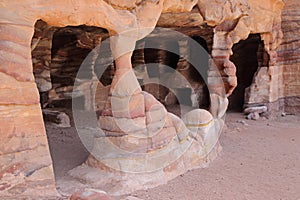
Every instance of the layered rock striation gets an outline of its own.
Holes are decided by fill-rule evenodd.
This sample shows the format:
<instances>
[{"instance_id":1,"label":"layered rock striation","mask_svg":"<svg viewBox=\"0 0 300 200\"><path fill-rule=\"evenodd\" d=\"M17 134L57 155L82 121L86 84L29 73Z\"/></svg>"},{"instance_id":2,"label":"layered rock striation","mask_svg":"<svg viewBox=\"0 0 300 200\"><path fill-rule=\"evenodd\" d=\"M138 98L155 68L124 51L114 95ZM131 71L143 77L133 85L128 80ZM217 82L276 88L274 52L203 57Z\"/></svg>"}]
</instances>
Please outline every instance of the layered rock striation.
<instances>
[{"instance_id":1,"label":"layered rock striation","mask_svg":"<svg viewBox=\"0 0 300 200\"><path fill-rule=\"evenodd\" d=\"M217 150L218 135L222 127L222 118L226 110L228 102L225 95L230 95L236 86L235 66L229 59L233 44L248 37L249 33L260 33L270 59L268 72L261 72L266 76L271 74L270 85L270 101L275 99L273 92L278 86L276 73L278 69L276 62L277 55L276 50L282 40L281 23L281 13L284 3L279 0L264 0L263 3L252 0L209 1L205 0L194 1L180 0L158 0L124 1L120 0L56 1L34 1L26 0L19 2L4 0L0 2L0 62L0 75L2 83L0 87L0 121L1 125L0 136L0 195L6 198L18 196L19 197L34 196L38 198L57 196L50 155L44 127L37 86L41 92L49 90L51 86L49 76L49 56L50 44L44 41L51 40L52 30L48 25L57 27L86 25L100 27L108 30L111 40L110 46L116 65L116 70L105 106L99 120L105 137L95 138L94 149L97 153L97 146L107 140L119 147L131 152L123 157L118 152L108 151L105 158L91 155L84 166L87 171L78 172L88 183L96 187L102 184L88 177L99 174L103 177L112 177L121 183L110 192L116 194L125 192L124 184L136 177L136 182L132 182L131 189L137 189L139 181L150 187L163 183L190 169L203 166L215 155L212 150ZM137 40L144 38L154 29L162 13L181 12L190 12L197 5L201 16L193 14L193 18L214 27L214 33L208 83L211 94L211 106L210 113L203 110L196 110L186 116L183 121L167 113L164 107L150 95L142 92L132 71L131 57ZM137 160L132 153L144 153L147 157L142 159L142 163L132 166L128 162ZM40 19L48 24L37 24L38 28L47 32L43 40L37 31L34 37L34 25ZM45 55L40 58L35 57L33 70L31 52L39 49L43 47ZM155 172L157 166L178 154L182 156ZM186 151L178 153L177 149L182 149L185 144L190 144ZM162 117L164 123L157 127L158 118ZM167 154L160 154L161 149L166 150ZM159 154L155 159L149 155ZM187 20L189 25L195 20ZM137 175L130 172L142 172ZM287 89L287 94L294 94ZM134 122L135 126L127 125ZM36 73L36 80L32 74ZM38 48L36 42L41 44Z\"/></svg>"}]
</instances>

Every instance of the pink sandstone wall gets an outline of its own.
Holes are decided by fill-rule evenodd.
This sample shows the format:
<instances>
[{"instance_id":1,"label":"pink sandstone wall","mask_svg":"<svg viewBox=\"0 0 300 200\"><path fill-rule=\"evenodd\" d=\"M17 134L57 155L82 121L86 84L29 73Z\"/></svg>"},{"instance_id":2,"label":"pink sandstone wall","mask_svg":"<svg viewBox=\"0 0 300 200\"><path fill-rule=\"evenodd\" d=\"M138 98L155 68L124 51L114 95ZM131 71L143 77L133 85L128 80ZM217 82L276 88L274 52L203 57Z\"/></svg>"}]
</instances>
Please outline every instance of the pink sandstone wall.
<instances>
[{"instance_id":1,"label":"pink sandstone wall","mask_svg":"<svg viewBox=\"0 0 300 200\"><path fill-rule=\"evenodd\" d=\"M138 1L132 1L110 0L108 4L100 0L76 1L59 1L55 0L49 1L34 1L26 0L19 2L8 0L2 0L0 4L0 77L1 81L0 90L0 194L4 199L9 196L55 196L56 192L51 160L39 100L39 94L34 80L31 56L31 40L34 34L34 24L38 19L42 19L51 25L56 26L79 25L83 24L97 26L109 29L110 35L131 29L149 28L140 33L135 39L145 37L155 25L161 13L171 11L182 12L191 10L194 5L198 4L203 19L209 25L216 26L212 54L223 77L228 95L236 85L236 79L234 74L235 66L228 60L232 45L245 38L251 33L261 33L267 50L273 62L274 52L281 40L281 11L283 4L281 0L266 0L262 3L255 0L226 1L224 5L220 0L205 0L194 1L186 0L177 0ZM272 101L277 97L272 97L273 91L277 91L279 85L275 79L271 79L271 86L268 91ZM117 58L120 52L117 40L112 48ZM219 84L213 77L210 81L213 85ZM291 96L295 94L286 89L285 93ZM126 56L126 62L130 60L130 56ZM129 46L136 42L130 41Z\"/></svg>"},{"instance_id":2,"label":"pink sandstone wall","mask_svg":"<svg viewBox=\"0 0 300 200\"><path fill-rule=\"evenodd\" d=\"M300 2L297 0L285 0L285 6L282 15L282 23L283 37L283 41L278 50L278 62L282 67L282 73L283 85L281 86L283 91L281 96L286 98L285 102L285 106L286 112L299 113L300 109L300 47Z\"/></svg>"}]
</instances>

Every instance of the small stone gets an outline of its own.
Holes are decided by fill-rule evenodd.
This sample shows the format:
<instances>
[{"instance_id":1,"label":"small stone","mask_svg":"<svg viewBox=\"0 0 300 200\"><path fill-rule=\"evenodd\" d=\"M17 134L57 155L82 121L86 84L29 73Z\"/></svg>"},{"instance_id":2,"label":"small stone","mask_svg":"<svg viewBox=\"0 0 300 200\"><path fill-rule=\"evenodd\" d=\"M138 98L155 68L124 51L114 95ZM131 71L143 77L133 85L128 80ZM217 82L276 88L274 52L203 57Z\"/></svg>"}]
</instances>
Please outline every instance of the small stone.
<instances>
[{"instance_id":1,"label":"small stone","mask_svg":"<svg viewBox=\"0 0 300 200\"><path fill-rule=\"evenodd\" d=\"M244 109L244 113L246 114L255 113L255 112L259 114L267 112L267 106L257 106L253 107L249 107Z\"/></svg>"},{"instance_id":2,"label":"small stone","mask_svg":"<svg viewBox=\"0 0 300 200\"><path fill-rule=\"evenodd\" d=\"M286 113L284 112L280 114L282 115L280 116L285 117L286 115Z\"/></svg>"},{"instance_id":3,"label":"small stone","mask_svg":"<svg viewBox=\"0 0 300 200\"><path fill-rule=\"evenodd\" d=\"M58 126L59 127L71 127L70 123L70 119L68 115L66 113L58 111L46 109L45 110L44 108L43 113L44 120Z\"/></svg>"},{"instance_id":4,"label":"small stone","mask_svg":"<svg viewBox=\"0 0 300 200\"><path fill-rule=\"evenodd\" d=\"M249 125L243 120L238 120L235 122L245 125Z\"/></svg>"},{"instance_id":5,"label":"small stone","mask_svg":"<svg viewBox=\"0 0 300 200\"><path fill-rule=\"evenodd\" d=\"M252 119L254 120L258 120L260 118L259 113L255 112L252 114Z\"/></svg>"},{"instance_id":6,"label":"small stone","mask_svg":"<svg viewBox=\"0 0 300 200\"><path fill-rule=\"evenodd\" d=\"M247 120L251 120L252 113L251 115L251 113L247 115L246 118Z\"/></svg>"},{"instance_id":7,"label":"small stone","mask_svg":"<svg viewBox=\"0 0 300 200\"><path fill-rule=\"evenodd\" d=\"M255 112L253 113L249 113L246 118L249 120L258 120L260 118L259 113Z\"/></svg>"}]
</instances>

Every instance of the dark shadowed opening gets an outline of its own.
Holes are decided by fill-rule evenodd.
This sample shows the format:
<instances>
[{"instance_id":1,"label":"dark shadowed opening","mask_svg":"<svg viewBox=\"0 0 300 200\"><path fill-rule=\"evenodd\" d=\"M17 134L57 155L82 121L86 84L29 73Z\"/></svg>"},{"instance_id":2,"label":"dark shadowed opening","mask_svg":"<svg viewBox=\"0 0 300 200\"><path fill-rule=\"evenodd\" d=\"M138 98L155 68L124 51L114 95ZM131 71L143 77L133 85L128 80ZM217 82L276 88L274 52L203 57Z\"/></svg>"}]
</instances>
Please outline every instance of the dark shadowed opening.
<instances>
[{"instance_id":1,"label":"dark shadowed opening","mask_svg":"<svg viewBox=\"0 0 300 200\"><path fill-rule=\"evenodd\" d=\"M236 111L240 112L243 110L245 95L245 89L251 85L256 72L258 71L259 64L262 60L263 44L259 34L250 34L246 40L243 40L233 46L233 54L229 59L235 64L237 69L237 74L236 72L238 84L236 88L232 94L229 98L229 111Z\"/></svg>"},{"instance_id":2,"label":"dark shadowed opening","mask_svg":"<svg viewBox=\"0 0 300 200\"><path fill-rule=\"evenodd\" d=\"M84 88L82 93L78 94L76 98L78 99L76 107L82 114L88 116L87 111L93 112L94 105L92 104L90 92L91 88L88 81L93 78L93 71L96 71L92 63L96 60L88 62L83 73L77 76L77 72L85 59L90 53L100 42L108 37L108 32L100 28L83 26L58 28L52 27L39 20L35 28L35 33L31 43L35 46L32 51L32 56L34 73L40 94L40 99L49 146L52 159L55 177L57 183L57 187L71 187L60 183L63 183L71 179L66 172L82 164L87 158L89 153L81 142L74 124L72 106L72 94L74 87L74 83L76 79L83 83L80 87ZM106 85L110 84L112 76L111 72L113 69L109 67L101 78L103 87L99 88L107 91ZM84 117L80 124L86 127L92 127L91 119ZM106 93L99 93L103 102L104 100L101 95ZM90 58L97 59L97 55ZM64 189L58 188L59 191Z\"/></svg>"}]
</instances>

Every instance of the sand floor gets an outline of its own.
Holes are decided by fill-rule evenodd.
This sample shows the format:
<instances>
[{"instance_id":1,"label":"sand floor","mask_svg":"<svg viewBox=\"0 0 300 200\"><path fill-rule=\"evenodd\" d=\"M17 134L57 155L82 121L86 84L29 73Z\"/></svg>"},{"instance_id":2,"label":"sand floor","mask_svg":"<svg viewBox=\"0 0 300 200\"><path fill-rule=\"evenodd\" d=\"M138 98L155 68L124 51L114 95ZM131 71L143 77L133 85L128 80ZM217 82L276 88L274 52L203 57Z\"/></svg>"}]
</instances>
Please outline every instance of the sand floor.
<instances>
[{"instance_id":1,"label":"sand floor","mask_svg":"<svg viewBox=\"0 0 300 200\"><path fill-rule=\"evenodd\" d=\"M130 195L145 200L167 200L171 199L182 200L249 200L300 200L300 116L290 115L273 119L260 119L257 121L247 121L241 113L228 113L226 119L227 127L220 139L223 149L221 154L208 168L195 170L189 172L171 181L167 184L145 191L138 191ZM83 162L89 154L82 145L77 137L75 128L56 128L51 126L47 126L47 132L49 139L51 152L53 158L58 190L64 192L64 187L68 184L66 172Z\"/></svg>"}]
</instances>

